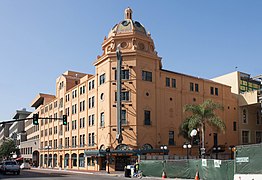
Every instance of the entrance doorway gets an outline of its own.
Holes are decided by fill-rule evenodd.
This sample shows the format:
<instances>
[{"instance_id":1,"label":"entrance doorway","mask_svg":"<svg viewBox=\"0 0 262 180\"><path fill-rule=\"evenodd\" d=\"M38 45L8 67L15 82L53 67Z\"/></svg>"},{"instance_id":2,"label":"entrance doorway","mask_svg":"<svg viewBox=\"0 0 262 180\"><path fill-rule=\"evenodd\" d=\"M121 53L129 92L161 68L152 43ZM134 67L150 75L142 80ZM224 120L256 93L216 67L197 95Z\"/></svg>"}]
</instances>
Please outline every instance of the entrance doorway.
<instances>
[{"instance_id":1,"label":"entrance doorway","mask_svg":"<svg viewBox=\"0 0 262 180\"><path fill-rule=\"evenodd\" d=\"M101 169L99 170L106 170L106 168L107 162L105 157L101 157Z\"/></svg>"},{"instance_id":2,"label":"entrance doorway","mask_svg":"<svg viewBox=\"0 0 262 180\"><path fill-rule=\"evenodd\" d=\"M115 170L118 171L124 171L124 167L128 165L130 165L130 156L116 156L116 161L114 162L116 162L115 166Z\"/></svg>"}]
</instances>

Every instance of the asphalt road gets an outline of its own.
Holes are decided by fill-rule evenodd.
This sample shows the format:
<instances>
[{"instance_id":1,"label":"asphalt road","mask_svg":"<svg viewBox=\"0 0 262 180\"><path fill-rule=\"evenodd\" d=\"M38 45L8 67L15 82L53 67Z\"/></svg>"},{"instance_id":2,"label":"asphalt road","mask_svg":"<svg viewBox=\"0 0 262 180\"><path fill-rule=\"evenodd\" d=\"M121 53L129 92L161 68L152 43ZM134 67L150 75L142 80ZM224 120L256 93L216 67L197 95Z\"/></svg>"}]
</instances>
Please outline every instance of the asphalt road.
<instances>
[{"instance_id":1,"label":"asphalt road","mask_svg":"<svg viewBox=\"0 0 262 180\"><path fill-rule=\"evenodd\" d=\"M33 170L22 170L20 174L21 175L5 174L7 175L0 174L0 179L15 180L61 180L84 180L88 179L97 180L107 180L126 179L131 179L115 175L114 174L110 175L104 174L105 175L97 174L84 174L76 173L61 171L54 171L31 169Z\"/></svg>"}]
</instances>

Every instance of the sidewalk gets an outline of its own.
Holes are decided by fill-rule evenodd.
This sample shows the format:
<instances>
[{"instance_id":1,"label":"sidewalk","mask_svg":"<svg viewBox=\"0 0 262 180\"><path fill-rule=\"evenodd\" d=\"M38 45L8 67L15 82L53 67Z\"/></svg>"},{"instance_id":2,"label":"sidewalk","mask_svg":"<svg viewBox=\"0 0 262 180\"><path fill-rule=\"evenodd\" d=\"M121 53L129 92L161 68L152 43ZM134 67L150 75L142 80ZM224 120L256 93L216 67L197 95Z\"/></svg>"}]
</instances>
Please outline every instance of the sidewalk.
<instances>
[{"instance_id":1,"label":"sidewalk","mask_svg":"<svg viewBox=\"0 0 262 180\"><path fill-rule=\"evenodd\" d=\"M109 174L105 171L95 171L79 170L74 170L70 169L70 170L65 169L51 168L30 168L32 169L42 171L47 171L58 172L69 173L86 174L103 175L115 176L120 177L124 177L124 172L122 171L117 171L109 173Z\"/></svg>"},{"instance_id":2,"label":"sidewalk","mask_svg":"<svg viewBox=\"0 0 262 180\"><path fill-rule=\"evenodd\" d=\"M115 171L108 174L107 171L98 171L100 172L94 171L77 170L70 170L62 169L60 170L56 168L55 169L51 168L30 168L33 169L41 171L47 171L51 172L50 171L56 172L71 173L86 174L101 175L105 175L119 177L124 177L124 172L122 171ZM173 179L171 180L192 180L194 179L189 179L173 178L165 178L165 179L169 180ZM160 177L144 177L141 179L163 179ZM135 177L134 179L136 179Z\"/></svg>"}]
</instances>

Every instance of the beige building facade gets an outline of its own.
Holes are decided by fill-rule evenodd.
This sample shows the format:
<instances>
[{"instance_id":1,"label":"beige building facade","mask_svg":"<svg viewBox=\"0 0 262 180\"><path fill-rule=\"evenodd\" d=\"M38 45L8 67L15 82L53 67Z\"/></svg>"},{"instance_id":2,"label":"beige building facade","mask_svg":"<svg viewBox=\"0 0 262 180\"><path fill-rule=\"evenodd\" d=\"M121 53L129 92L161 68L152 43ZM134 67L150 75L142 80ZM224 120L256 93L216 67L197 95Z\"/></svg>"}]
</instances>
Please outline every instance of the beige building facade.
<instances>
[{"instance_id":1,"label":"beige building facade","mask_svg":"<svg viewBox=\"0 0 262 180\"><path fill-rule=\"evenodd\" d=\"M223 152L230 153L229 148L241 143L239 139L239 122L238 93L231 93L231 85L224 85L217 82L163 69L161 59L156 52L154 42L150 35L142 24L132 19L132 9L126 8L124 20L113 27L102 43L103 54L94 61L95 75L69 71L64 73L56 79L56 95L39 94L33 101L31 106L36 108L34 113L38 113L40 118L45 118L40 121L39 128L39 166L44 167L52 167L81 170L105 170L108 161L110 170L123 170L125 165L133 163L143 155L154 155L168 152L169 156L182 156L187 153L182 147L186 140L178 134L180 125L186 116L182 108L187 104L198 104L210 99L223 105L225 110L217 113L227 125L226 133L222 134L207 128L205 136L206 142L205 147L207 153L212 153L213 147L219 145ZM117 86L116 75L117 60L116 49L119 44L121 49L123 61L122 66L122 114L121 118L123 141L120 145L116 139L117 134L116 97ZM61 118L65 113L68 117L68 125L62 125L62 120L56 120L52 118ZM192 156L198 156L198 144L192 147ZM169 151L163 151L159 148L165 144ZM105 148L110 148L110 157L105 154Z\"/></svg>"},{"instance_id":2,"label":"beige building facade","mask_svg":"<svg viewBox=\"0 0 262 180\"><path fill-rule=\"evenodd\" d=\"M262 142L262 82L262 75L257 76L253 77L249 74L237 71L217 77L211 80L228 85L232 87L232 93L238 94L239 117L239 125L238 123L240 144L253 144Z\"/></svg>"}]
</instances>

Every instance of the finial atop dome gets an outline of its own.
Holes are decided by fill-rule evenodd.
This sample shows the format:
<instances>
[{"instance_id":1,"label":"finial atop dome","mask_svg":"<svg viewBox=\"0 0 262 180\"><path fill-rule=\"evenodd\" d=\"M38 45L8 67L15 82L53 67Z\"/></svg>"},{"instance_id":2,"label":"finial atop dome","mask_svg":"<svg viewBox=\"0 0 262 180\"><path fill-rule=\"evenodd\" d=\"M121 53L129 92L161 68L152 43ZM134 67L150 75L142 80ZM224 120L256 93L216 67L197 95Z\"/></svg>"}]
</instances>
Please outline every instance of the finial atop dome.
<instances>
[{"instance_id":1,"label":"finial atop dome","mask_svg":"<svg viewBox=\"0 0 262 180\"><path fill-rule=\"evenodd\" d=\"M132 10L129 6L126 10L125 8L125 19L132 19Z\"/></svg>"}]
</instances>

